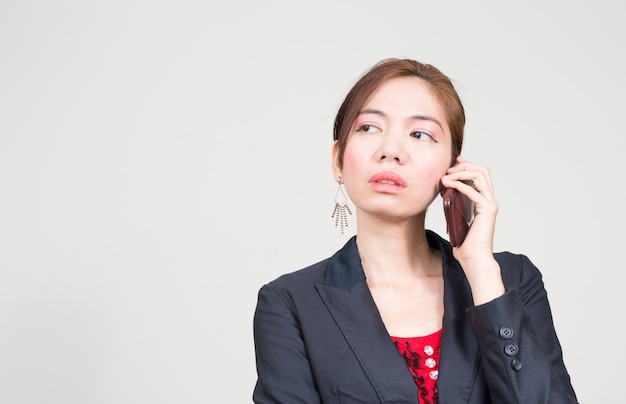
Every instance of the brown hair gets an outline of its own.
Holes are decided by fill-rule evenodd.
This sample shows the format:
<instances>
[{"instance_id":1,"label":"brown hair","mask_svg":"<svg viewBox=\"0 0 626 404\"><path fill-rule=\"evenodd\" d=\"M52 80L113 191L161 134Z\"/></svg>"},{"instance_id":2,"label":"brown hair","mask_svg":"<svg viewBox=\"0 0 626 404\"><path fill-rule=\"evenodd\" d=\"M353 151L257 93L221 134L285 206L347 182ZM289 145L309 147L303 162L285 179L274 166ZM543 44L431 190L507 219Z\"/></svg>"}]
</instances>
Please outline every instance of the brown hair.
<instances>
[{"instance_id":1,"label":"brown hair","mask_svg":"<svg viewBox=\"0 0 626 404\"><path fill-rule=\"evenodd\" d=\"M360 78L348 93L337 113L334 125L333 138L337 143L337 149L339 166L343 166L343 156L352 126L362 107L374 91L384 82L393 78L412 76L420 78L429 83L442 104L452 139L452 165L461 151L463 139L465 120L464 108L458 95L450 79L434 66L407 59L392 59L384 59L376 64Z\"/></svg>"}]
</instances>

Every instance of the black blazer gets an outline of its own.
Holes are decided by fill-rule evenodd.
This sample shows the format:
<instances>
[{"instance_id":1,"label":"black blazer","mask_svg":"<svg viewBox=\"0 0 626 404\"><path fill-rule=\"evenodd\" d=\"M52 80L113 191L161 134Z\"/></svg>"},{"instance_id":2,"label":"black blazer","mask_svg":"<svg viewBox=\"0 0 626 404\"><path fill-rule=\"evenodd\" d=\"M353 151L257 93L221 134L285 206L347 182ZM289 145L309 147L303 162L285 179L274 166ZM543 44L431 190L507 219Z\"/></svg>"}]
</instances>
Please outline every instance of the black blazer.
<instances>
[{"instance_id":1,"label":"black blazer","mask_svg":"<svg viewBox=\"0 0 626 404\"><path fill-rule=\"evenodd\" d=\"M343 248L330 258L296 272L282 276L261 288L254 318L254 332L258 378L253 395L254 403L418 403L418 390L405 362L387 332L367 285L356 244L356 237L352 237ZM443 258L444 312L441 342L438 390L440 403L504 404L577 403L576 397L562 359L562 351L554 329L550 308L540 272L525 256L508 253L494 254L502 270L506 294L486 304L474 307L470 288L462 269L453 256L449 243L432 232L426 231L430 245L441 250Z\"/></svg>"}]
</instances>

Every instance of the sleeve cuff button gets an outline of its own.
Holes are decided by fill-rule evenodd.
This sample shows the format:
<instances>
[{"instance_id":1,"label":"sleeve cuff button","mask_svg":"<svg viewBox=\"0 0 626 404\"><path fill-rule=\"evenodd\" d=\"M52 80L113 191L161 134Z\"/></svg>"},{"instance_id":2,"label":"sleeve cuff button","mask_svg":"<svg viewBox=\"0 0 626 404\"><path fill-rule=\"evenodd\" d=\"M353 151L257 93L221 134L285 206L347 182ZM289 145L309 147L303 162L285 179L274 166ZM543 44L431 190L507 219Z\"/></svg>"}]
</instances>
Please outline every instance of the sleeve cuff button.
<instances>
[{"instance_id":1,"label":"sleeve cuff button","mask_svg":"<svg viewBox=\"0 0 626 404\"><path fill-rule=\"evenodd\" d=\"M519 349L518 345L511 343L512 344L507 344L504 349L504 350L506 354L507 355L512 357L518 354L519 350Z\"/></svg>"},{"instance_id":2,"label":"sleeve cuff button","mask_svg":"<svg viewBox=\"0 0 626 404\"><path fill-rule=\"evenodd\" d=\"M514 333L511 327L504 326L500 328L499 332L501 337L505 338L506 339L510 339L513 335Z\"/></svg>"}]
</instances>

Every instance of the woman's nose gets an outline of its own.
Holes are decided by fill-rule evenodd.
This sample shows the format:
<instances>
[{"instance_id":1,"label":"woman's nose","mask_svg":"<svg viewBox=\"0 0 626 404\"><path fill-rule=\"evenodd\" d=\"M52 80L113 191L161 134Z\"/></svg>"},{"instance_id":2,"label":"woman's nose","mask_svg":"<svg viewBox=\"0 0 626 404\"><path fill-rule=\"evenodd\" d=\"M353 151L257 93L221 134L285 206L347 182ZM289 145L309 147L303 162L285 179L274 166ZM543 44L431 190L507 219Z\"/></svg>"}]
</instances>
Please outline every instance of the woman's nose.
<instances>
[{"instance_id":1,"label":"woman's nose","mask_svg":"<svg viewBox=\"0 0 626 404\"><path fill-rule=\"evenodd\" d=\"M405 147L402 143L402 139L398 136L389 133L384 135L378 153L378 160L382 162L385 161L393 161L402 165L405 161L406 157Z\"/></svg>"}]
</instances>

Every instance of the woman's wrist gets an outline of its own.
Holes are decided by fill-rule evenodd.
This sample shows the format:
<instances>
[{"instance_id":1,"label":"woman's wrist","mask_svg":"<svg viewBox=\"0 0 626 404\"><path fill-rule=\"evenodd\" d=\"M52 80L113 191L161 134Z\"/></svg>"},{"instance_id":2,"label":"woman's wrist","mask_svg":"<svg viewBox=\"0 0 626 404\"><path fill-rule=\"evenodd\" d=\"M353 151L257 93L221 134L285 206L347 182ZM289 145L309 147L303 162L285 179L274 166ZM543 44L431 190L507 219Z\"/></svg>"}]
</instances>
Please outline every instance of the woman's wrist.
<instances>
[{"instance_id":1,"label":"woman's wrist","mask_svg":"<svg viewBox=\"0 0 626 404\"><path fill-rule=\"evenodd\" d=\"M492 256L490 259L476 260L460 263L465 273L472 291L473 300L475 305L480 305L491 301L503 295L506 291L502 279L500 266Z\"/></svg>"}]
</instances>

